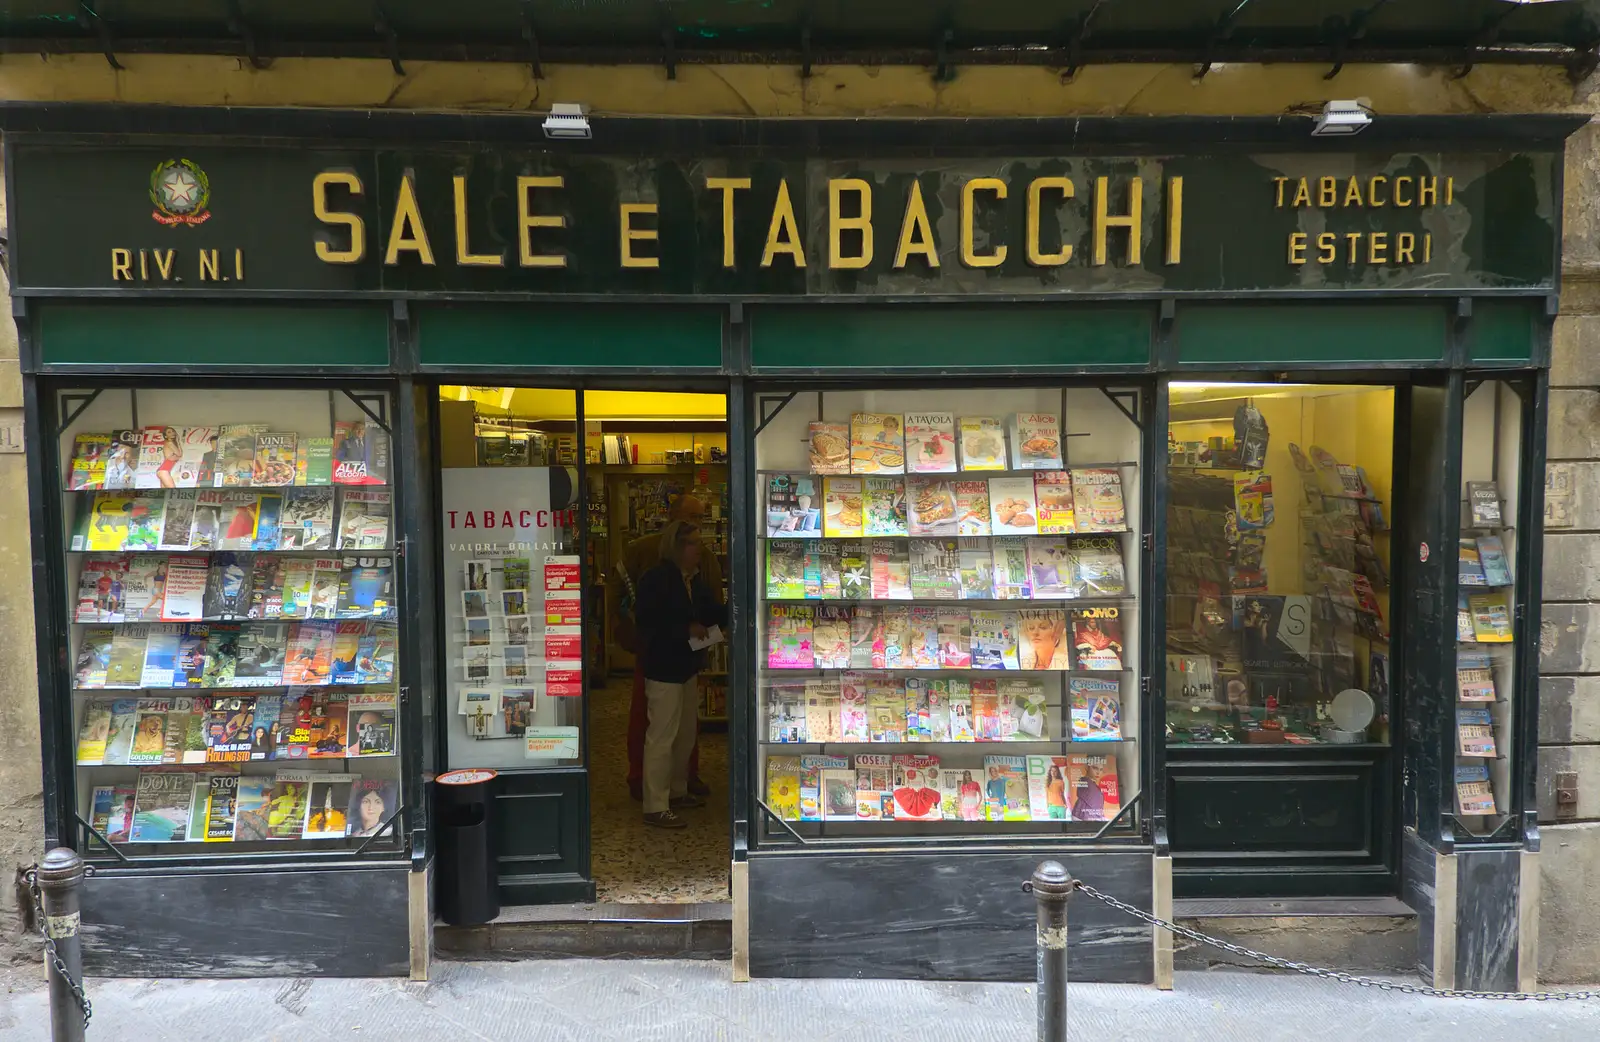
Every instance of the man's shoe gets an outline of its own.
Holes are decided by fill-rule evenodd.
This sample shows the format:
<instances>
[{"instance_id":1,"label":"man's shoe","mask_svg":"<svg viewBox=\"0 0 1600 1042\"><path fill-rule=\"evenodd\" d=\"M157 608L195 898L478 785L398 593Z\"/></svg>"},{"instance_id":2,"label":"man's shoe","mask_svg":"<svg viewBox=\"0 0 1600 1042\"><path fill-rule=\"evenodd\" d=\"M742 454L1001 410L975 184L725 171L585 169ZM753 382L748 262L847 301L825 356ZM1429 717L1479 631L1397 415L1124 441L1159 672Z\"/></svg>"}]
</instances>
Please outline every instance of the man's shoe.
<instances>
[{"instance_id":1,"label":"man's shoe","mask_svg":"<svg viewBox=\"0 0 1600 1042\"><path fill-rule=\"evenodd\" d=\"M692 794L701 797L705 797L709 795L711 790L709 785L698 778L690 778L688 785L688 791Z\"/></svg>"},{"instance_id":2,"label":"man's shoe","mask_svg":"<svg viewBox=\"0 0 1600 1042\"><path fill-rule=\"evenodd\" d=\"M669 803L672 808L683 809L694 809L706 806L706 801L692 792L684 796L672 798Z\"/></svg>"},{"instance_id":3,"label":"man's shoe","mask_svg":"<svg viewBox=\"0 0 1600 1042\"><path fill-rule=\"evenodd\" d=\"M671 810L661 812L644 814L643 820L646 825L668 829L682 829L687 827L687 823L681 818L674 814Z\"/></svg>"}]
</instances>

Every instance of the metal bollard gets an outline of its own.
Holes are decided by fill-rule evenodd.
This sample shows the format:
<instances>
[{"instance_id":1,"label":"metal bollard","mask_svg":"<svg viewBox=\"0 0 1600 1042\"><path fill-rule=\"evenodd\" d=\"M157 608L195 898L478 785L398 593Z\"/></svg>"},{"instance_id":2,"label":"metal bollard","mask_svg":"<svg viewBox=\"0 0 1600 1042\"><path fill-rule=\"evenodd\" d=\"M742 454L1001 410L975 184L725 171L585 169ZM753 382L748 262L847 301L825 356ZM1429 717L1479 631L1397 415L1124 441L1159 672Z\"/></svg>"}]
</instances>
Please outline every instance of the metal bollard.
<instances>
[{"instance_id":1,"label":"metal bollard","mask_svg":"<svg viewBox=\"0 0 1600 1042\"><path fill-rule=\"evenodd\" d=\"M1037 907L1037 927L1036 936L1037 1034L1038 1042L1064 1042L1067 1038L1067 985L1068 981L1067 904L1069 896L1077 883L1057 861L1045 861L1039 865L1024 888L1034 894Z\"/></svg>"},{"instance_id":2,"label":"metal bollard","mask_svg":"<svg viewBox=\"0 0 1600 1042\"><path fill-rule=\"evenodd\" d=\"M53 1042L83 1042L92 1008L82 986L82 955L80 934L80 887L86 873L85 863L75 851L67 848L57 848L48 852L43 861L33 872L39 904L40 926L44 934Z\"/></svg>"}]
</instances>

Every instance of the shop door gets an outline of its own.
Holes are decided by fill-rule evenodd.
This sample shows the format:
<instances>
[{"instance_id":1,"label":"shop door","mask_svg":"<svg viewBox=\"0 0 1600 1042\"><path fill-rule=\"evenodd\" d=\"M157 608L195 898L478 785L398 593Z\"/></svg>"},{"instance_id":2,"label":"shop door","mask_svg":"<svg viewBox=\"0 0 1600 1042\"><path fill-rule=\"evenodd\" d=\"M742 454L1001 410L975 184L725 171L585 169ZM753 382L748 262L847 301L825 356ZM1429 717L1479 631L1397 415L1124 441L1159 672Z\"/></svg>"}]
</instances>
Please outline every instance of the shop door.
<instances>
[{"instance_id":1,"label":"shop door","mask_svg":"<svg viewBox=\"0 0 1600 1042\"><path fill-rule=\"evenodd\" d=\"M595 894L590 871L587 717L583 661L587 594L583 580L577 391L446 386L440 389L439 413L441 596L441 722L446 768L493 768L490 826L502 905L591 900ZM516 416L508 408L513 392L524 396Z\"/></svg>"},{"instance_id":2,"label":"shop door","mask_svg":"<svg viewBox=\"0 0 1600 1042\"><path fill-rule=\"evenodd\" d=\"M1167 531L1167 649L1168 818L1176 895L1221 897L1374 895L1394 893L1396 764L1390 737L1398 738L1407 707L1391 693L1397 658L1406 638L1410 606L1392 593L1402 586L1399 546L1416 544L1406 532L1417 482L1407 481L1412 400L1407 389L1381 385L1172 383Z\"/></svg>"}]
</instances>

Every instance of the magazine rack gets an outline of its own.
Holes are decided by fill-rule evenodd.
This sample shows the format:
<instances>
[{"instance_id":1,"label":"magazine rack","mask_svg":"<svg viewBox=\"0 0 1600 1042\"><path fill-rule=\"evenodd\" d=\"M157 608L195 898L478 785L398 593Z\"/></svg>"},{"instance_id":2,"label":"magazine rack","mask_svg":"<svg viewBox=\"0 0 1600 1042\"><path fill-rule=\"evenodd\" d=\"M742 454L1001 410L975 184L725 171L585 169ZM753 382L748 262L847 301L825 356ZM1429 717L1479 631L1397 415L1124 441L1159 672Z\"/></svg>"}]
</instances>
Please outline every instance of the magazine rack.
<instances>
[{"instance_id":1,"label":"magazine rack","mask_svg":"<svg viewBox=\"0 0 1600 1042\"><path fill-rule=\"evenodd\" d=\"M71 803L85 856L116 859L393 854L404 849L398 638L401 601L396 552L389 395L370 389L146 387L62 391L57 396L62 601L66 608L64 696L71 706Z\"/></svg>"},{"instance_id":2,"label":"magazine rack","mask_svg":"<svg viewBox=\"0 0 1600 1042\"><path fill-rule=\"evenodd\" d=\"M1522 599L1518 593L1523 548L1519 545L1518 528L1525 492L1521 478L1526 387L1519 381L1489 380L1467 385L1463 406L1460 537L1457 552L1457 585L1454 740L1446 763L1453 763L1453 790L1445 805L1453 807L1457 839L1517 839L1516 802L1516 723L1522 674L1533 670L1525 640L1519 638Z\"/></svg>"},{"instance_id":3,"label":"magazine rack","mask_svg":"<svg viewBox=\"0 0 1600 1042\"><path fill-rule=\"evenodd\" d=\"M1139 836L1141 701L1140 603L1143 509L1137 395L1091 386L956 387L804 390L760 399L755 437L756 647L757 840L777 844L848 843L862 839Z\"/></svg>"}]
</instances>

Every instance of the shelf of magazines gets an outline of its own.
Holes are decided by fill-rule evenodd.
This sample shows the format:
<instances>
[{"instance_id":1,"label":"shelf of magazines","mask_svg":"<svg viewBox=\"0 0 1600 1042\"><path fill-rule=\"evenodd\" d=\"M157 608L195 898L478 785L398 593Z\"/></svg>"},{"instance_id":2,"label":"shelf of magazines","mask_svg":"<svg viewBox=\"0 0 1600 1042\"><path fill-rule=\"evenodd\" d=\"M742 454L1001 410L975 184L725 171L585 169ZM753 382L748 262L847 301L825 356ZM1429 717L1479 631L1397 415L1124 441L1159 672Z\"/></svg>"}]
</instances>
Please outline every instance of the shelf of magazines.
<instances>
[{"instance_id":1,"label":"shelf of magazines","mask_svg":"<svg viewBox=\"0 0 1600 1042\"><path fill-rule=\"evenodd\" d=\"M89 856L130 857L401 849L395 571L388 433L375 419L387 411L384 394L299 390L147 389L62 394L63 515L78 810ZM148 415L274 416L274 422L205 426L137 425L141 409Z\"/></svg>"},{"instance_id":2,"label":"shelf of magazines","mask_svg":"<svg viewBox=\"0 0 1600 1042\"><path fill-rule=\"evenodd\" d=\"M1514 615L1512 566L1516 547L1514 527L1502 523L1509 512L1495 481L1466 481L1458 562L1456 754L1454 769L1455 803L1458 820L1470 833L1481 838L1492 836L1508 820L1507 801L1511 782L1511 735L1516 655L1512 624Z\"/></svg>"}]
</instances>

